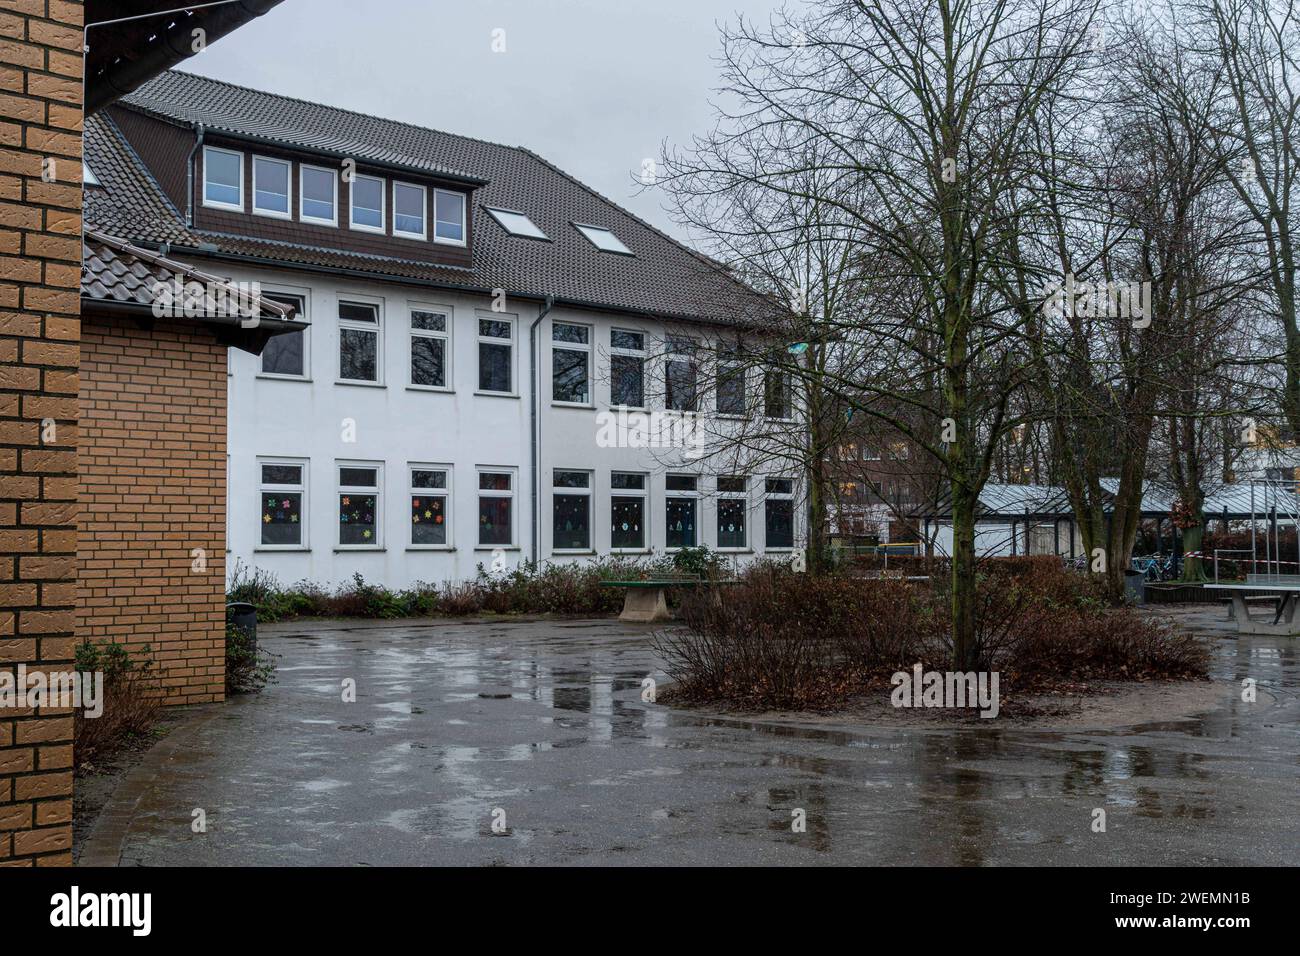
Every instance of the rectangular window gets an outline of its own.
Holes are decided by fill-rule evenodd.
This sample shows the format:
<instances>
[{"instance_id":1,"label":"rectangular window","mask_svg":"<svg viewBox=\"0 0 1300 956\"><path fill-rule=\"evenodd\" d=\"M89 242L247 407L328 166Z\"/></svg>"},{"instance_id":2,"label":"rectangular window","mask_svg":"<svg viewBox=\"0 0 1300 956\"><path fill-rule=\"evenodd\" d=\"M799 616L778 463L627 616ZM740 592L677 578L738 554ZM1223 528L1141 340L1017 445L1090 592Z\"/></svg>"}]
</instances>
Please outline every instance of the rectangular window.
<instances>
[{"instance_id":1,"label":"rectangular window","mask_svg":"<svg viewBox=\"0 0 1300 956\"><path fill-rule=\"evenodd\" d=\"M393 182L394 235L409 238L423 240L427 237L426 222L426 189L422 186L397 182Z\"/></svg>"},{"instance_id":2,"label":"rectangular window","mask_svg":"<svg viewBox=\"0 0 1300 956\"><path fill-rule=\"evenodd\" d=\"M645 333L614 328L611 332L611 355L610 368L612 405L639 408L645 407L644 382L645 350Z\"/></svg>"},{"instance_id":3,"label":"rectangular window","mask_svg":"<svg viewBox=\"0 0 1300 956\"><path fill-rule=\"evenodd\" d=\"M590 403L590 330L587 326L556 322L552 326L552 397L555 402L586 405Z\"/></svg>"},{"instance_id":4,"label":"rectangular window","mask_svg":"<svg viewBox=\"0 0 1300 956\"><path fill-rule=\"evenodd\" d=\"M514 497L513 472L501 471L480 471L478 475L479 497L478 513L479 517L478 544L484 547L513 545L513 503Z\"/></svg>"},{"instance_id":5,"label":"rectangular window","mask_svg":"<svg viewBox=\"0 0 1300 956\"><path fill-rule=\"evenodd\" d=\"M479 318L478 323L479 391L511 394L513 387L512 369L513 361L513 322L509 320Z\"/></svg>"},{"instance_id":6,"label":"rectangular window","mask_svg":"<svg viewBox=\"0 0 1300 956\"><path fill-rule=\"evenodd\" d=\"M378 306L374 304L340 301L338 305L340 345L340 380L347 381L379 383L380 378L380 326Z\"/></svg>"},{"instance_id":7,"label":"rectangular window","mask_svg":"<svg viewBox=\"0 0 1300 956\"><path fill-rule=\"evenodd\" d=\"M301 222L337 226L337 173L331 169L300 164L299 169L300 197L300 218Z\"/></svg>"},{"instance_id":8,"label":"rectangular window","mask_svg":"<svg viewBox=\"0 0 1300 956\"><path fill-rule=\"evenodd\" d=\"M670 410L693 412L697 410L697 384L695 359L696 343L691 337L669 335L666 344L665 373L665 407Z\"/></svg>"},{"instance_id":9,"label":"rectangular window","mask_svg":"<svg viewBox=\"0 0 1300 956\"><path fill-rule=\"evenodd\" d=\"M357 230L384 233L385 229L385 191L383 179L358 174L354 176L350 190L351 201L350 218L350 227Z\"/></svg>"},{"instance_id":10,"label":"rectangular window","mask_svg":"<svg viewBox=\"0 0 1300 956\"><path fill-rule=\"evenodd\" d=\"M253 193L254 197L253 210L255 214L286 219L291 218L290 202L291 182L291 164L287 161L258 156L253 156Z\"/></svg>"},{"instance_id":11,"label":"rectangular window","mask_svg":"<svg viewBox=\"0 0 1300 956\"><path fill-rule=\"evenodd\" d=\"M465 196L460 193L443 190L435 190L434 196L435 212L434 242L460 245L466 245L466 215Z\"/></svg>"},{"instance_id":12,"label":"rectangular window","mask_svg":"<svg viewBox=\"0 0 1300 956\"><path fill-rule=\"evenodd\" d=\"M743 549L747 547L746 519L748 502L745 496L747 481L743 476L720 476L717 480L718 499L717 504L717 545L719 549Z\"/></svg>"},{"instance_id":13,"label":"rectangular window","mask_svg":"<svg viewBox=\"0 0 1300 956\"><path fill-rule=\"evenodd\" d=\"M357 548L377 548L381 546L380 533L380 508L381 502L380 487L381 465L369 463L350 463L338 465L338 542L340 547Z\"/></svg>"},{"instance_id":14,"label":"rectangular window","mask_svg":"<svg viewBox=\"0 0 1300 956\"><path fill-rule=\"evenodd\" d=\"M410 480L411 528L410 546L420 548L445 548L451 539L449 531L451 512L449 505L449 468L445 466L411 465L409 469Z\"/></svg>"},{"instance_id":15,"label":"rectangular window","mask_svg":"<svg viewBox=\"0 0 1300 956\"><path fill-rule=\"evenodd\" d=\"M306 548L304 521L306 492L306 463L302 461L266 461L259 461L260 521L260 542L263 547L278 548Z\"/></svg>"},{"instance_id":16,"label":"rectangular window","mask_svg":"<svg viewBox=\"0 0 1300 956\"><path fill-rule=\"evenodd\" d=\"M791 393L791 377L789 373L777 368L770 368L764 371L764 414L767 419L787 420L792 418Z\"/></svg>"},{"instance_id":17,"label":"rectangular window","mask_svg":"<svg viewBox=\"0 0 1300 956\"><path fill-rule=\"evenodd\" d=\"M794 548L793 523L793 479L767 479L765 483L766 494L764 507L765 529L765 547L769 550Z\"/></svg>"},{"instance_id":18,"label":"rectangular window","mask_svg":"<svg viewBox=\"0 0 1300 956\"><path fill-rule=\"evenodd\" d=\"M670 549L695 547L698 541L697 534L698 499L696 495L698 480L695 475L666 475L666 489L668 493L665 500L666 546Z\"/></svg>"},{"instance_id":19,"label":"rectangular window","mask_svg":"<svg viewBox=\"0 0 1300 956\"><path fill-rule=\"evenodd\" d=\"M204 179L203 205L244 212L243 193L243 153L205 145L203 155Z\"/></svg>"},{"instance_id":20,"label":"rectangular window","mask_svg":"<svg viewBox=\"0 0 1300 956\"><path fill-rule=\"evenodd\" d=\"M647 475L636 473L614 472L611 476L611 546L613 550L644 551L647 546L646 517L646 497Z\"/></svg>"},{"instance_id":21,"label":"rectangular window","mask_svg":"<svg viewBox=\"0 0 1300 956\"><path fill-rule=\"evenodd\" d=\"M718 347L718 370L716 402L718 415L744 416L746 410L745 381L745 366L738 346L725 344Z\"/></svg>"},{"instance_id":22,"label":"rectangular window","mask_svg":"<svg viewBox=\"0 0 1300 956\"><path fill-rule=\"evenodd\" d=\"M591 551L591 476L590 472L562 470L553 471L553 551Z\"/></svg>"},{"instance_id":23,"label":"rectangular window","mask_svg":"<svg viewBox=\"0 0 1300 956\"><path fill-rule=\"evenodd\" d=\"M416 308L410 310L411 379L410 384L414 386L441 389L448 388L447 361L450 354L449 321L446 313Z\"/></svg>"},{"instance_id":24,"label":"rectangular window","mask_svg":"<svg viewBox=\"0 0 1300 956\"><path fill-rule=\"evenodd\" d=\"M300 378L307 378L306 339L307 330L302 330L269 337L261 355L261 374ZM306 322L304 297L295 295L263 292L262 297L270 301L295 306L295 317Z\"/></svg>"}]
</instances>

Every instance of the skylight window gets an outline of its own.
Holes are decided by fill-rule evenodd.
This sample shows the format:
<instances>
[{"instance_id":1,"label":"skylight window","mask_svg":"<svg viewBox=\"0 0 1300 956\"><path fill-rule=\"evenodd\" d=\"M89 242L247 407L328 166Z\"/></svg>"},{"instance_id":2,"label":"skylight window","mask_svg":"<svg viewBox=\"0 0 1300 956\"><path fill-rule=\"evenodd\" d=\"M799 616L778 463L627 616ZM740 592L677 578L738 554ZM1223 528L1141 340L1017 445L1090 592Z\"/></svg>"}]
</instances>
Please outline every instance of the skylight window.
<instances>
[{"instance_id":1,"label":"skylight window","mask_svg":"<svg viewBox=\"0 0 1300 956\"><path fill-rule=\"evenodd\" d=\"M574 223L575 227L594 245L600 250L630 256L635 254L622 243L609 229L597 226Z\"/></svg>"},{"instance_id":2,"label":"skylight window","mask_svg":"<svg viewBox=\"0 0 1300 956\"><path fill-rule=\"evenodd\" d=\"M101 183L89 165L83 159L82 166L82 181L84 186L89 186L102 187Z\"/></svg>"},{"instance_id":3,"label":"skylight window","mask_svg":"<svg viewBox=\"0 0 1300 956\"><path fill-rule=\"evenodd\" d=\"M525 214L515 211L486 207L487 211L511 235L550 241L548 237Z\"/></svg>"}]
</instances>

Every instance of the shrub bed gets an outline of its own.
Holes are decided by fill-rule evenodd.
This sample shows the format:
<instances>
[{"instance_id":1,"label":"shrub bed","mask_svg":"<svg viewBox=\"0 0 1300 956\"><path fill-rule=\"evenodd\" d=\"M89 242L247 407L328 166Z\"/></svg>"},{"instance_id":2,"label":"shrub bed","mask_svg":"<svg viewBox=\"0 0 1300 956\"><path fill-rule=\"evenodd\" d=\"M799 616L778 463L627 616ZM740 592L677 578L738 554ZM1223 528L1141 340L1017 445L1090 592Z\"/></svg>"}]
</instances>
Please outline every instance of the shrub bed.
<instances>
[{"instance_id":1,"label":"shrub bed","mask_svg":"<svg viewBox=\"0 0 1300 956\"><path fill-rule=\"evenodd\" d=\"M157 720L161 709L161 693L154 676L151 660L133 658L123 646L115 644L96 644L85 641L76 648L74 667L87 679L97 672L103 673L102 715L88 718L81 707L74 709L74 767L78 770L102 760L120 749L142 741L148 736Z\"/></svg>"},{"instance_id":2,"label":"shrub bed","mask_svg":"<svg viewBox=\"0 0 1300 956\"><path fill-rule=\"evenodd\" d=\"M464 616L482 613L511 614L555 614L597 616L616 614L622 608L623 591L601 586L601 580L637 580L672 569L690 573L715 574L718 570L718 557L703 547L676 553L673 557L600 559L577 563L538 565L529 561L508 572L492 573L480 566L475 580L437 584L420 583L397 592L366 581L357 573L350 582L332 590L304 581L284 588L271 573L237 564L232 573L226 599L254 604L260 622L307 617L350 617L395 618L422 616Z\"/></svg>"},{"instance_id":3,"label":"shrub bed","mask_svg":"<svg viewBox=\"0 0 1300 956\"><path fill-rule=\"evenodd\" d=\"M947 582L939 576L931 587L886 579L868 581L846 572L808 579L772 565L749 572L718 601L705 592L684 595L680 610L683 626L664 632L656 640L680 698L692 702L723 703L746 708L834 708L920 662L924 670L950 671L951 643ZM1207 676L1208 652L1201 642L1133 609L1106 607L1088 576L1063 569L1058 561L1032 558L984 569L979 576L978 670L999 672L1001 695L1033 693L1066 684L1075 689L1100 680L1192 679Z\"/></svg>"}]
</instances>

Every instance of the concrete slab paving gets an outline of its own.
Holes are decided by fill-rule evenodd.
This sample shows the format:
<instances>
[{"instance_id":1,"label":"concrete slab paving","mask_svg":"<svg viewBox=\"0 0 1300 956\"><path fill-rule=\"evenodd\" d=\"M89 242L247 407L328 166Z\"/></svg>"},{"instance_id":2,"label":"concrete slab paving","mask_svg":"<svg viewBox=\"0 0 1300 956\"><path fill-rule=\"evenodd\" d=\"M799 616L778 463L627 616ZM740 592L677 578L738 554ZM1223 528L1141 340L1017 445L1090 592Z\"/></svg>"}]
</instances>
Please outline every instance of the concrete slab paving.
<instances>
[{"instance_id":1,"label":"concrete slab paving","mask_svg":"<svg viewBox=\"0 0 1300 956\"><path fill-rule=\"evenodd\" d=\"M642 679L667 680L648 644L653 629L609 621L303 622L261 627L262 645L277 656L279 681L260 694L196 709L124 779L87 842L81 863L137 865L783 864L1140 865L1295 864L1300 838L1300 646L1293 638L1235 637L1218 607L1179 613L1214 637L1215 706L1191 719L1104 730L1043 731L1005 725L950 729L861 727L837 718L738 715L684 710L642 701ZM1258 681L1258 702L1241 702L1241 678ZM1106 832L1092 832L1094 808L1106 809ZM792 832L792 811L806 811L806 833ZM344 680L356 681L356 703L343 702ZM194 810L205 812L207 832L192 832Z\"/></svg>"}]
</instances>

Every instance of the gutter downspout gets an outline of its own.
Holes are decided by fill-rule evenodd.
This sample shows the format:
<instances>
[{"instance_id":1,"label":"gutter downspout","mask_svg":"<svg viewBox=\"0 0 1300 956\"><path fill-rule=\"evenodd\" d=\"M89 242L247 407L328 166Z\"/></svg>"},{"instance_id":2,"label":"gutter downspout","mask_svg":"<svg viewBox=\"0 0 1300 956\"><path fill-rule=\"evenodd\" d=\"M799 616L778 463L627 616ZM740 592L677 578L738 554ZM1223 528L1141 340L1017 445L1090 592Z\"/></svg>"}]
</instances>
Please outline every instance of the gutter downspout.
<instances>
[{"instance_id":1,"label":"gutter downspout","mask_svg":"<svg viewBox=\"0 0 1300 956\"><path fill-rule=\"evenodd\" d=\"M535 565L538 561L538 539L539 517L538 512L539 490L539 479L538 470L540 438L538 412L537 367L537 353L536 330L542 321L552 309L556 301L554 295L547 295L543 305L530 327L530 410L531 438L531 547L530 556Z\"/></svg>"},{"instance_id":2,"label":"gutter downspout","mask_svg":"<svg viewBox=\"0 0 1300 956\"><path fill-rule=\"evenodd\" d=\"M196 136L194 144L189 153L186 160L186 199L185 222L187 229L193 227L193 202L194 168L195 157L204 140L204 125L200 122L195 122L193 126Z\"/></svg>"}]
</instances>

